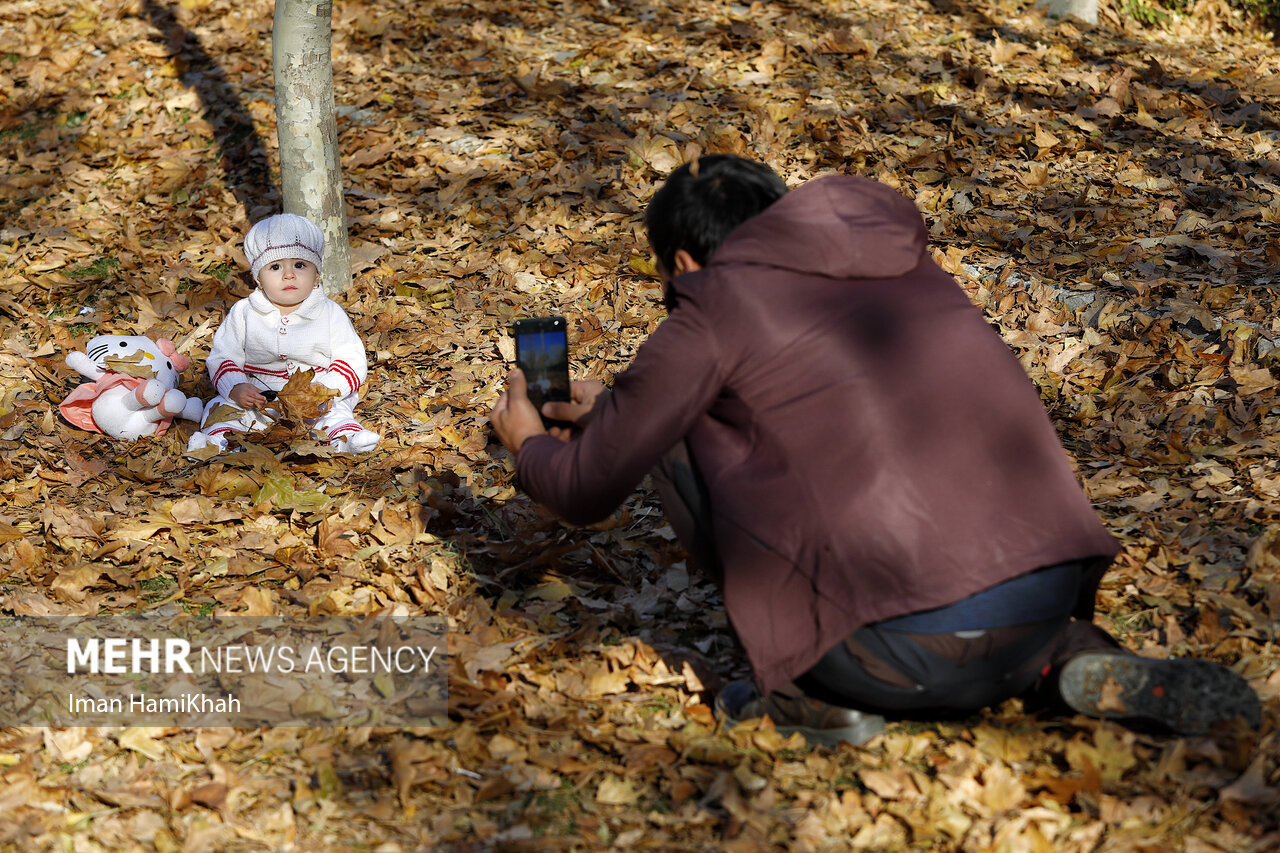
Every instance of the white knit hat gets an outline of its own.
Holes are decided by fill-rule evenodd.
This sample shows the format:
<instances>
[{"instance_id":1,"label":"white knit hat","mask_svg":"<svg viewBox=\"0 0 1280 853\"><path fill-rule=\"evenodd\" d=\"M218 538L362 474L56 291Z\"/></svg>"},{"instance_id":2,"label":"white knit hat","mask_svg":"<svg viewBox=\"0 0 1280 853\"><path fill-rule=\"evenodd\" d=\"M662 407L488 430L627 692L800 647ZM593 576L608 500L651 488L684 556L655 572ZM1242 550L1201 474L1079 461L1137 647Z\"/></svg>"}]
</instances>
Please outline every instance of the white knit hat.
<instances>
[{"instance_id":1,"label":"white knit hat","mask_svg":"<svg viewBox=\"0 0 1280 853\"><path fill-rule=\"evenodd\" d=\"M253 226L245 238L244 249L246 257L250 263L253 280L257 282L261 271L266 265L281 259L294 258L309 261L320 269L324 250L324 235L320 228L306 218L294 214L284 213L260 221Z\"/></svg>"}]
</instances>

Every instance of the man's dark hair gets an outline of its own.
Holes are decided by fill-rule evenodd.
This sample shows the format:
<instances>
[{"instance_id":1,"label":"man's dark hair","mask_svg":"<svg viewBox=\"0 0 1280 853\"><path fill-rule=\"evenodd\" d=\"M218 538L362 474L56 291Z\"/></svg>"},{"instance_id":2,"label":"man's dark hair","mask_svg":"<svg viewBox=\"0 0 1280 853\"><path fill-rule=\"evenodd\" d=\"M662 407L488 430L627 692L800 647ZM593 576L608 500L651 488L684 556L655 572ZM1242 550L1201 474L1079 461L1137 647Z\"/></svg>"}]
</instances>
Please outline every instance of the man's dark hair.
<instances>
[{"instance_id":1,"label":"man's dark hair","mask_svg":"<svg viewBox=\"0 0 1280 853\"><path fill-rule=\"evenodd\" d=\"M713 253L736 227L760 213L788 191L780 176L763 164L733 155L721 154L701 157L676 169L652 198L645 215L645 222L651 244L659 262L669 276L675 273L675 253L682 248L700 265L705 265Z\"/></svg>"}]
</instances>

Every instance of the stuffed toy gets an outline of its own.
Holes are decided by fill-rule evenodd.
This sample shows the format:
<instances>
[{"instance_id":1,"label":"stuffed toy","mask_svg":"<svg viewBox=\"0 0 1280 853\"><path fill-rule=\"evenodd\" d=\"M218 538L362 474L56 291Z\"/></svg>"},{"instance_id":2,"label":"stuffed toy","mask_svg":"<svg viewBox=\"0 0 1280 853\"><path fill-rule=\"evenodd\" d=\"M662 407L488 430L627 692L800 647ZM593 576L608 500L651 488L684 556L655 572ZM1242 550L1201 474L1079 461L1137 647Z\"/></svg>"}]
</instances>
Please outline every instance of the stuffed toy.
<instances>
[{"instance_id":1,"label":"stuffed toy","mask_svg":"<svg viewBox=\"0 0 1280 853\"><path fill-rule=\"evenodd\" d=\"M135 439L145 435L163 435L175 417L198 421L204 409L200 399L187 397L177 389L179 374L190 365L189 359L176 351L174 344L166 339L155 341L142 336L102 335L89 340L85 353L69 353L65 363L90 381L81 384L60 405L60 412L71 423L84 429L122 439Z\"/></svg>"}]
</instances>

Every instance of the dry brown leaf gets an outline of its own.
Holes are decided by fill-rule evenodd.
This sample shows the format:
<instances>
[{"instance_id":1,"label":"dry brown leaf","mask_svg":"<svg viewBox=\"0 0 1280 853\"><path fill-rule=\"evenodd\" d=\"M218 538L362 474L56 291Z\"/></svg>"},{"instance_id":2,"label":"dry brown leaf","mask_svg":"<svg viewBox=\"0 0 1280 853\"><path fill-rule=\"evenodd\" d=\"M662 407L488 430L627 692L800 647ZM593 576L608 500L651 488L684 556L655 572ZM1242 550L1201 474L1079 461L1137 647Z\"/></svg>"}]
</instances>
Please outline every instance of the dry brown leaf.
<instances>
[{"instance_id":1,"label":"dry brown leaf","mask_svg":"<svg viewBox=\"0 0 1280 853\"><path fill-rule=\"evenodd\" d=\"M1253 759L1244 773L1232 783L1220 789L1218 793L1219 800L1224 801L1232 800L1257 804L1270 804L1280 802L1280 788L1268 784L1268 773L1273 764L1272 757L1259 752Z\"/></svg>"},{"instance_id":2,"label":"dry brown leaf","mask_svg":"<svg viewBox=\"0 0 1280 853\"><path fill-rule=\"evenodd\" d=\"M106 369L110 372L118 373L141 379L149 379L158 377L154 358L147 356L141 349L129 358L110 356L105 359Z\"/></svg>"},{"instance_id":3,"label":"dry brown leaf","mask_svg":"<svg viewBox=\"0 0 1280 853\"><path fill-rule=\"evenodd\" d=\"M204 421L204 427L210 427L239 420L245 414L242 410L230 405L219 403L210 411Z\"/></svg>"},{"instance_id":4,"label":"dry brown leaf","mask_svg":"<svg viewBox=\"0 0 1280 853\"><path fill-rule=\"evenodd\" d=\"M311 369L296 372L290 376L285 386L279 391L276 403L282 408L287 418L297 422L301 422L313 419L321 415L327 408L328 401L340 395L336 390L314 382L315 371Z\"/></svg>"},{"instance_id":5,"label":"dry brown leaf","mask_svg":"<svg viewBox=\"0 0 1280 853\"><path fill-rule=\"evenodd\" d=\"M188 796L191 801L197 804L213 810L220 810L225 806L229 790L227 785L215 782L211 782L195 787L189 791Z\"/></svg>"},{"instance_id":6,"label":"dry brown leaf","mask_svg":"<svg viewBox=\"0 0 1280 853\"><path fill-rule=\"evenodd\" d=\"M348 557L353 555L359 550L358 535L353 528L329 517L322 520L317 529L317 546L323 555L334 557Z\"/></svg>"},{"instance_id":7,"label":"dry brown leaf","mask_svg":"<svg viewBox=\"0 0 1280 853\"><path fill-rule=\"evenodd\" d=\"M638 491L611 523L587 532L557 524L520 494L509 459L489 446L488 407L501 391L511 318L561 312L571 321L575 376L617 376L664 315L640 217L666 170L706 153L734 152L769 162L791 187L828 172L877 176L925 209L933 254L1022 357L1103 519L1125 548L1100 588L1099 617L1137 651L1165 649L1233 664L1259 687L1268 720L1280 699L1280 664L1265 640L1280 608L1266 531L1280 525L1273 364L1280 358L1267 284L1278 266L1274 45L1204 2L1157 30L1140 28L1114 3L1088 33L1015 10L832 4L818 17L769 6L682 4L679 14L636 15L616 4L446 4L425 17L381 0L334 6L334 70L355 282L338 295L369 351L370 377L357 415L379 429L391 453L357 461L319 451L296 413L215 463L181 455L191 423L133 449L67 428L52 407L76 381L60 358L100 332L171 337L193 360L183 391L212 396L203 366L214 329L251 288L241 247L245 224L267 210L271 73L267 8L200 0L135 11L52 2L0 9L0 121L0 381L0 616L75 620L175 599L175 633L235 610L288 620L341 619L379 609L442 612L450 622L450 728L179 729L136 742L157 761L95 729L0 729L0 808L31 849L302 847L399 847L466 840L514 850L550 838L578 848L1073 850L1152 843L1149 830L1177 818L1177 837L1196 849L1253 850L1275 833L1268 742L1129 738L1117 724L1027 717L1015 701L972 720L898 727L860 748L802 749L765 724L723 733L706 704L721 679L750 677L712 585L670 571L683 558L650 491ZM679 665L689 642L705 653L706 694ZM298 697L276 685L251 695L284 710ZM312 715L328 713L321 696L297 704ZM356 570L352 548L378 544ZM855 780L876 770L878 794ZM177 780L165 767L207 769ZM228 814L198 815L199 800Z\"/></svg>"}]
</instances>

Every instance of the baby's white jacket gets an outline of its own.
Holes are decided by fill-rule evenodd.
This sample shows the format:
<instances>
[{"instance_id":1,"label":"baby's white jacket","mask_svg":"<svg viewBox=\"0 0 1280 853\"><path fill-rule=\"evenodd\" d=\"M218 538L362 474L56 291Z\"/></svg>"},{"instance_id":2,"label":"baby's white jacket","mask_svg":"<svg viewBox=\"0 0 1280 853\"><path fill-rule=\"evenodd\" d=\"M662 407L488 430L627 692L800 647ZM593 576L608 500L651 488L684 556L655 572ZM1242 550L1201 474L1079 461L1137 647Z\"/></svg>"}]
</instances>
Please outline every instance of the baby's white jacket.
<instances>
[{"instance_id":1,"label":"baby's white jacket","mask_svg":"<svg viewBox=\"0 0 1280 853\"><path fill-rule=\"evenodd\" d=\"M221 397L228 398L232 388L243 382L250 382L260 389L280 390L292 373L310 368L315 369L317 382L334 389L344 396L355 393L367 376L367 358L364 346L344 310L318 287L292 313L283 316L259 289L234 304L215 333L207 362L210 377Z\"/></svg>"}]
</instances>

